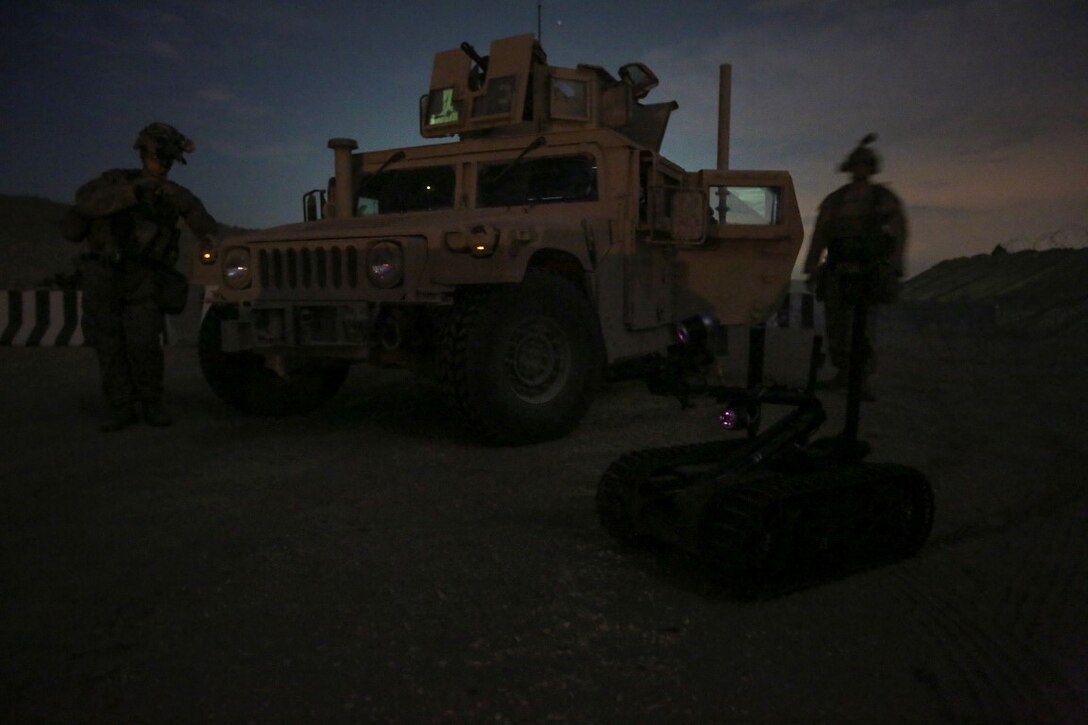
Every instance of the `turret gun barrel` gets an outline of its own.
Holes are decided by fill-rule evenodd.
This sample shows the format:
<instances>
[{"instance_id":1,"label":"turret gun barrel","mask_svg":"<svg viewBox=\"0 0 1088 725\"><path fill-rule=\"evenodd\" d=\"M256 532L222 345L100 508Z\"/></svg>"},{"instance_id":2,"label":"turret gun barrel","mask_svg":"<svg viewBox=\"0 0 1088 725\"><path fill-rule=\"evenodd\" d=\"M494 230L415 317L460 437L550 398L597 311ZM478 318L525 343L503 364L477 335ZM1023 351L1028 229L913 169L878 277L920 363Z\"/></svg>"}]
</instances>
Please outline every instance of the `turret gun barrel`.
<instances>
[{"instance_id":1,"label":"turret gun barrel","mask_svg":"<svg viewBox=\"0 0 1088 725\"><path fill-rule=\"evenodd\" d=\"M461 43L460 48L480 69L485 74L487 70L488 58L480 55L472 45L466 41Z\"/></svg>"}]
</instances>

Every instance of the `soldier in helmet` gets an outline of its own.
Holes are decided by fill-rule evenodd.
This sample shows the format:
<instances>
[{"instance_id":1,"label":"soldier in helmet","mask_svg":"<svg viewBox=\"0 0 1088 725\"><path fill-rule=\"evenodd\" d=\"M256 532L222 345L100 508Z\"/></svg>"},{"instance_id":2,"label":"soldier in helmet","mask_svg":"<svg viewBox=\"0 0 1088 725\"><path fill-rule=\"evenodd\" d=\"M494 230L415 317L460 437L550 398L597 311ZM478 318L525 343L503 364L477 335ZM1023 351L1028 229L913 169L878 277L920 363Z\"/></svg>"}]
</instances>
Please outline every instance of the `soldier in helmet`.
<instances>
[{"instance_id":1,"label":"soldier in helmet","mask_svg":"<svg viewBox=\"0 0 1088 725\"><path fill-rule=\"evenodd\" d=\"M71 241L86 245L77 262L83 285L83 329L87 343L94 346L99 361L103 391L113 413L101 429L114 432L143 420L154 426L169 426L173 421L163 405L164 354L161 345L164 309L176 304L168 297L186 293L185 284L178 285L174 267L178 257L178 220L183 218L206 251L214 250L218 226L195 194L166 178L174 162L185 163L184 154L194 151L194 143L167 123L152 123L141 130L134 144L141 158L141 169L111 169L78 189L74 206L65 219L64 234Z\"/></svg>"},{"instance_id":2,"label":"soldier in helmet","mask_svg":"<svg viewBox=\"0 0 1088 725\"><path fill-rule=\"evenodd\" d=\"M869 133L840 165L839 170L851 175L851 181L830 194L821 204L804 268L818 299L824 301L829 352L832 364L837 370L835 377L826 383L825 387L847 387L854 305L863 304L869 308L866 318L866 339L855 342L867 347L861 391L863 398L872 400L873 396L867 380L874 367L873 345L876 316L872 306L893 301L897 295L899 278L903 275L907 224L900 199L886 186L871 182L869 178L881 170L880 158L870 145L877 137Z\"/></svg>"}]
</instances>

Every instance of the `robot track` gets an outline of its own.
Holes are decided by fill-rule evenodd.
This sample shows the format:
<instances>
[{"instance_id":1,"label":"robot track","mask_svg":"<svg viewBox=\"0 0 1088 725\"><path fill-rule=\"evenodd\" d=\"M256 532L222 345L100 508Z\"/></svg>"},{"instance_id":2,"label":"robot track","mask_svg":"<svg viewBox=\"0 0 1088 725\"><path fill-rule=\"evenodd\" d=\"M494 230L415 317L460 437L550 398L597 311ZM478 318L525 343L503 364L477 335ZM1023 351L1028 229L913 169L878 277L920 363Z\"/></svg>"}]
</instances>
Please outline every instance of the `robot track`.
<instances>
[{"instance_id":1,"label":"robot track","mask_svg":"<svg viewBox=\"0 0 1088 725\"><path fill-rule=\"evenodd\" d=\"M728 577L758 590L772 590L907 558L922 548L932 528L934 511L933 492L927 479L916 469L889 463L858 463L766 476L753 480L726 474L718 478L696 524L696 547L699 555Z\"/></svg>"},{"instance_id":2,"label":"robot track","mask_svg":"<svg viewBox=\"0 0 1088 725\"><path fill-rule=\"evenodd\" d=\"M597 513L603 528L616 539L629 544L648 544L654 541L653 528L649 525L660 509L671 509L671 496L705 478L721 471L725 460L745 442L738 440L718 440L693 444L638 450L624 455L612 463L603 475L599 483L596 498Z\"/></svg>"},{"instance_id":3,"label":"robot track","mask_svg":"<svg viewBox=\"0 0 1088 725\"><path fill-rule=\"evenodd\" d=\"M731 456L746 442L733 440L637 451L623 456L608 467L599 484L596 503L600 522L609 533L624 543L664 545L681 549L705 562L726 581L751 594L779 590L912 556L922 547L932 528L934 507L931 485L918 470L896 464L855 462L843 464L814 460L807 466L794 461L785 469L763 466L742 472L731 471Z\"/></svg>"}]
</instances>

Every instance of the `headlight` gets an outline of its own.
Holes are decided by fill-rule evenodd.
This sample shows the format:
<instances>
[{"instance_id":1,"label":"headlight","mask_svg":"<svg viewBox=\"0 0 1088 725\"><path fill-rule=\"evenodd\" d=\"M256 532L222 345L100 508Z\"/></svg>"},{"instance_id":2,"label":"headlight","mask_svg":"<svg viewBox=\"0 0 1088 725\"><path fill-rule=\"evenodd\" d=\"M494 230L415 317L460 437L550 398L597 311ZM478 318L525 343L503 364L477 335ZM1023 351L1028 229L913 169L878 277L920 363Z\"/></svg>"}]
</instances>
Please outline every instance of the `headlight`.
<instances>
[{"instance_id":1,"label":"headlight","mask_svg":"<svg viewBox=\"0 0 1088 725\"><path fill-rule=\"evenodd\" d=\"M389 241L383 241L372 245L368 251L366 265L368 280L377 287L385 289L391 288L400 284L403 278L403 251L399 244Z\"/></svg>"},{"instance_id":2,"label":"headlight","mask_svg":"<svg viewBox=\"0 0 1088 725\"><path fill-rule=\"evenodd\" d=\"M252 281L251 254L249 249L244 247L233 247L223 255L222 272L225 284L231 288L241 290L249 287Z\"/></svg>"}]
</instances>

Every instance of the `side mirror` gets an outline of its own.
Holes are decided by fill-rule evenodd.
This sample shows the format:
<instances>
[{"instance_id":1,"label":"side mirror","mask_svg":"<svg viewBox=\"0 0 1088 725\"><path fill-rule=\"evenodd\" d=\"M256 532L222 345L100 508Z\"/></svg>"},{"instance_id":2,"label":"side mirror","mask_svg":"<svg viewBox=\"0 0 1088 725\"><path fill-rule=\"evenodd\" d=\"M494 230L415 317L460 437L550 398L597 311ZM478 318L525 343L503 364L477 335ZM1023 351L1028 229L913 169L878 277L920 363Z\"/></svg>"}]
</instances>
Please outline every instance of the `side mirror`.
<instances>
[{"instance_id":1,"label":"side mirror","mask_svg":"<svg viewBox=\"0 0 1088 725\"><path fill-rule=\"evenodd\" d=\"M320 220L321 216L321 209L324 205L326 194L325 190L319 189L315 189L305 193L303 197L304 211L304 221L308 222Z\"/></svg>"}]
</instances>

